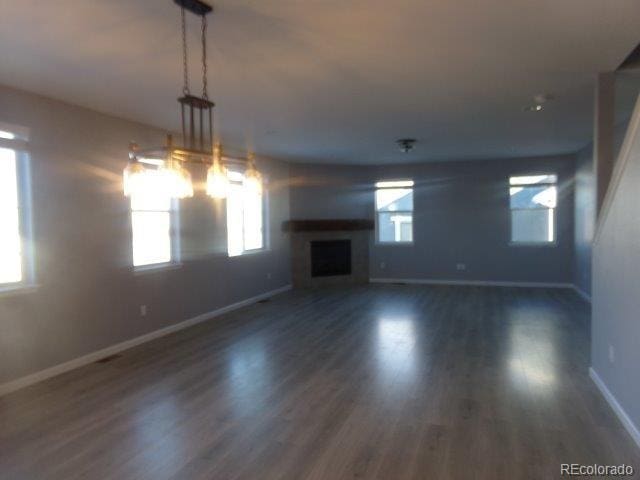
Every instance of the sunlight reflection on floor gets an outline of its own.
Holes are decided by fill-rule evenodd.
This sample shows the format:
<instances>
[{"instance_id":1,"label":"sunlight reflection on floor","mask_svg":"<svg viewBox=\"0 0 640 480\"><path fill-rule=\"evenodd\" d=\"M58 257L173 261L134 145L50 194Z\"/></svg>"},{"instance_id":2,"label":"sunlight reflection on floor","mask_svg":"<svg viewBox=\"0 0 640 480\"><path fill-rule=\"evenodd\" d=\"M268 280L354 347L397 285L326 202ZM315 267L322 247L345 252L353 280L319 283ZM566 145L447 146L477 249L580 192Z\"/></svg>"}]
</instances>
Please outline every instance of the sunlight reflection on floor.
<instances>
[{"instance_id":1,"label":"sunlight reflection on floor","mask_svg":"<svg viewBox=\"0 0 640 480\"><path fill-rule=\"evenodd\" d=\"M408 317L385 317L378 320L376 351L377 366L380 378L385 383L399 381L411 381L415 380L417 365L415 346L416 342L416 332L414 320Z\"/></svg>"}]
</instances>

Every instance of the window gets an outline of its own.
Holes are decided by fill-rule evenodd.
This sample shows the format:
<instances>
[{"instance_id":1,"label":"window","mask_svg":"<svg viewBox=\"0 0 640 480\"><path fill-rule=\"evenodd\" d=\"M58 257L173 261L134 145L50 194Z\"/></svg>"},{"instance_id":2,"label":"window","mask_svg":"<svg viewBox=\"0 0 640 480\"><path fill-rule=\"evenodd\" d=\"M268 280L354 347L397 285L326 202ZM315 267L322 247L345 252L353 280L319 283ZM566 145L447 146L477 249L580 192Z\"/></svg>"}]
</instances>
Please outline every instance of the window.
<instances>
[{"instance_id":1,"label":"window","mask_svg":"<svg viewBox=\"0 0 640 480\"><path fill-rule=\"evenodd\" d=\"M409 180L403 181L387 181L377 182L375 196L377 241L381 243L411 243L413 239L413 188L414 182Z\"/></svg>"},{"instance_id":2,"label":"window","mask_svg":"<svg viewBox=\"0 0 640 480\"><path fill-rule=\"evenodd\" d=\"M255 189L250 189L243 186L244 175L236 171L229 171L228 175L229 181L229 190L227 198L227 230L228 256L235 256L262 249L264 245L263 223L264 219L263 206L263 197L262 192Z\"/></svg>"},{"instance_id":3,"label":"window","mask_svg":"<svg viewBox=\"0 0 640 480\"><path fill-rule=\"evenodd\" d=\"M20 283L23 279L23 270L20 219L20 207L18 193L18 181L16 155L16 151L5 148L0 148L0 221L2 225L2 234L0 238L0 284Z\"/></svg>"},{"instance_id":4,"label":"window","mask_svg":"<svg viewBox=\"0 0 640 480\"><path fill-rule=\"evenodd\" d=\"M30 271L29 238L29 224L26 186L27 182L26 160L20 151L5 147L0 146L0 229L2 233L0 237L0 288L12 288L32 282ZM16 139L15 135L7 131L0 131L0 139L11 140Z\"/></svg>"},{"instance_id":5,"label":"window","mask_svg":"<svg viewBox=\"0 0 640 480\"><path fill-rule=\"evenodd\" d=\"M172 232L177 231L177 202L166 194L160 173L153 171L145 172L144 187L137 193L131 195L131 203L132 237L133 257L133 266L138 267L167 263L178 260L177 255L178 250L172 238Z\"/></svg>"},{"instance_id":6,"label":"window","mask_svg":"<svg viewBox=\"0 0 640 480\"><path fill-rule=\"evenodd\" d=\"M510 186L509 190L510 196L511 222L511 242L529 244L547 244L555 242L555 211L557 200L557 175L531 175L525 176L510 177Z\"/></svg>"}]
</instances>

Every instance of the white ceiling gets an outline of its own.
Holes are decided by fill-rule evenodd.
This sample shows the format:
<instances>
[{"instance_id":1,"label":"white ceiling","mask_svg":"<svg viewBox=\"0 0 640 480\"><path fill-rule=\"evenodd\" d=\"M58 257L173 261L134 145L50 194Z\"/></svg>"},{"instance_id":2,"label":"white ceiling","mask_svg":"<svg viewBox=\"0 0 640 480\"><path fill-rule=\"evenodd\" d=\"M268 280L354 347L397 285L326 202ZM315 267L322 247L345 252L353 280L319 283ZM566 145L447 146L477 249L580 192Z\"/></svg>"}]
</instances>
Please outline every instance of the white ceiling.
<instances>
[{"instance_id":1,"label":"white ceiling","mask_svg":"<svg viewBox=\"0 0 640 480\"><path fill-rule=\"evenodd\" d=\"M385 163L448 159L506 157L571 152L586 144L591 134L594 72L615 69L640 40L640 1L636 0L247 0L217 0L209 31L210 93L217 104L216 119L222 141L237 148L253 148L259 154L292 160L337 163ZM176 98L182 89L179 35L179 10L171 0L0 0L0 82L134 120L174 130L180 127ZM197 20L190 21L192 84L199 89ZM540 113L522 112L534 94L550 92L557 98ZM410 136L420 140L415 151L407 155L398 152L393 140Z\"/></svg>"}]
</instances>

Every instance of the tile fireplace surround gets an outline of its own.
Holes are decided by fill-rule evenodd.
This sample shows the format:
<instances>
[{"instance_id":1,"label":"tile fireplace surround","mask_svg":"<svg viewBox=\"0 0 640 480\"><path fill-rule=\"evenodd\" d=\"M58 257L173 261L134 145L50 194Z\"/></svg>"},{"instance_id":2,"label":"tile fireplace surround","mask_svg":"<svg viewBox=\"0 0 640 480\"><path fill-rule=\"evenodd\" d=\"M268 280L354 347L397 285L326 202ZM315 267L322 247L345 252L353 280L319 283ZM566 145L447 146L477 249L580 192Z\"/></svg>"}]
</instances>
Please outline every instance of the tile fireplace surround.
<instances>
[{"instance_id":1,"label":"tile fireplace surround","mask_svg":"<svg viewBox=\"0 0 640 480\"><path fill-rule=\"evenodd\" d=\"M373 220L363 219L354 219L350 220L292 220L284 223L283 228L290 233L292 280L293 286L297 288L310 288L330 285L367 283L369 276L369 245L374 225ZM311 258L311 241L350 240L351 246L351 273L347 275L325 276L312 277Z\"/></svg>"}]
</instances>

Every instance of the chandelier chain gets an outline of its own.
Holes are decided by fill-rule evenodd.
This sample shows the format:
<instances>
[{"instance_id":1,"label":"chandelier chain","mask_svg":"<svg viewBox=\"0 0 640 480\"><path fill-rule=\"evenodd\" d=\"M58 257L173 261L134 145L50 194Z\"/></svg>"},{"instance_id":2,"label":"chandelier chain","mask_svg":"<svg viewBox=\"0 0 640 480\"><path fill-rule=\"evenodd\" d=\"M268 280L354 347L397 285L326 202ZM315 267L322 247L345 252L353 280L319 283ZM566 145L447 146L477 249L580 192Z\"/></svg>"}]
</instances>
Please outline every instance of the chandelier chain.
<instances>
[{"instance_id":1,"label":"chandelier chain","mask_svg":"<svg viewBox=\"0 0 640 480\"><path fill-rule=\"evenodd\" d=\"M207 57L206 42L207 24L207 20L206 15L202 15L201 35L202 45L202 71L203 77L202 81L203 85L203 98L208 101L208 94L207 71Z\"/></svg>"},{"instance_id":2,"label":"chandelier chain","mask_svg":"<svg viewBox=\"0 0 640 480\"><path fill-rule=\"evenodd\" d=\"M183 95L190 95L189 81L188 74L188 56L187 47L186 28L185 9L183 6L181 9L181 23L182 43L183 65Z\"/></svg>"}]
</instances>

